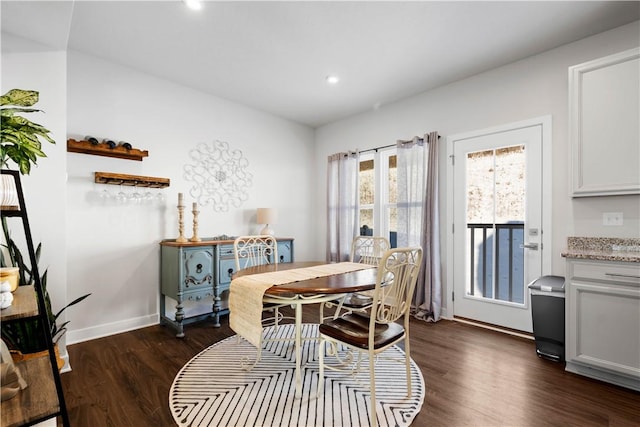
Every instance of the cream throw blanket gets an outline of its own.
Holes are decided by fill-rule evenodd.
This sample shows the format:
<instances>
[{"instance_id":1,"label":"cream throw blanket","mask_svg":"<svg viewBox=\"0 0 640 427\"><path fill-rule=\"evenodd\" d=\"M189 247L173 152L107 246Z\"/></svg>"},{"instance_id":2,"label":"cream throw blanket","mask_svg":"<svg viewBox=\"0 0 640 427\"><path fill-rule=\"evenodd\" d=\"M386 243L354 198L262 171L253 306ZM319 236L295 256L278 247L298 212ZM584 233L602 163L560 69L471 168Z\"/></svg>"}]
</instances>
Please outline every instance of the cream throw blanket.
<instances>
[{"instance_id":1,"label":"cream throw blanket","mask_svg":"<svg viewBox=\"0 0 640 427\"><path fill-rule=\"evenodd\" d=\"M232 280L230 287L229 303L230 315L230 325L233 330L257 348L261 348L262 328L262 314L264 294L270 287L295 282L321 277L350 272L375 267L371 265L347 262L342 262L295 269L241 276Z\"/></svg>"}]
</instances>

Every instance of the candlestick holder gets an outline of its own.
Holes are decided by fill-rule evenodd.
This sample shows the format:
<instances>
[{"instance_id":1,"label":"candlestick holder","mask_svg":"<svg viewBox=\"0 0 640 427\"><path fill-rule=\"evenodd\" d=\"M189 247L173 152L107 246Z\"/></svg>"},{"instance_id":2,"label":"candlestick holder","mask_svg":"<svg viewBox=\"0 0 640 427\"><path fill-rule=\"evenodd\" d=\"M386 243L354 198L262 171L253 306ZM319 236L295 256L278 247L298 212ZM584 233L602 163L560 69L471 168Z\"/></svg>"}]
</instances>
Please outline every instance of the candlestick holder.
<instances>
[{"instance_id":1,"label":"candlestick holder","mask_svg":"<svg viewBox=\"0 0 640 427\"><path fill-rule=\"evenodd\" d=\"M190 240L192 242L200 242L201 240L202 239L198 237L198 218L199 210L197 209L197 205L194 201L193 206L193 211L192 209L193 217L193 235Z\"/></svg>"},{"instance_id":2,"label":"candlestick holder","mask_svg":"<svg viewBox=\"0 0 640 427\"><path fill-rule=\"evenodd\" d=\"M179 193L179 199L177 209L178 207L178 223L179 235L176 239L176 242L183 243L188 241L184 234L184 207L182 197L182 193Z\"/></svg>"}]
</instances>

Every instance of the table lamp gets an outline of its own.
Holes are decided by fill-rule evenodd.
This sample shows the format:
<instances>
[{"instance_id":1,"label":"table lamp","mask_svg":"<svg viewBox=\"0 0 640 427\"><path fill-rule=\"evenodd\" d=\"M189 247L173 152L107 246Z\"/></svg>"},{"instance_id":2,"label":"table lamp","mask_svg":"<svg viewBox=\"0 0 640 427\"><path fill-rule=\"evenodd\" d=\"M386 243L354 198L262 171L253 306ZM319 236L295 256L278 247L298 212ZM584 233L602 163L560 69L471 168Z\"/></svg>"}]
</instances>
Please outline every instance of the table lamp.
<instances>
[{"instance_id":1,"label":"table lamp","mask_svg":"<svg viewBox=\"0 0 640 427\"><path fill-rule=\"evenodd\" d=\"M273 208L257 208L257 223L266 225L260 232L261 235L274 235L274 231L268 226L271 224L276 224L278 215L277 209Z\"/></svg>"}]
</instances>

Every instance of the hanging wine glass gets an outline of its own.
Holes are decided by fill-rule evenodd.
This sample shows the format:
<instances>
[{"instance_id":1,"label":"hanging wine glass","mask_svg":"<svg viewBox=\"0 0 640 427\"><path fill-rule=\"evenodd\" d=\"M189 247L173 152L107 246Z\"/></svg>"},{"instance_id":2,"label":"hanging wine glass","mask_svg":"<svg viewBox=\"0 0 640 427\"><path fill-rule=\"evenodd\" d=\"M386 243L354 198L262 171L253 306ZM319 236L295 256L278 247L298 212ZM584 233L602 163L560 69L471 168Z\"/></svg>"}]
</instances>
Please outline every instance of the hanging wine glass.
<instances>
[{"instance_id":1,"label":"hanging wine glass","mask_svg":"<svg viewBox=\"0 0 640 427\"><path fill-rule=\"evenodd\" d=\"M98 195L100 200L105 203L109 201L110 200L112 196L110 192L109 192L107 188L102 188L104 189L100 190Z\"/></svg>"},{"instance_id":2,"label":"hanging wine glass","mask_svg":"<svg viewBox=\"0 0 640 427\"><path fill-rule=\"evenodd\" d=\"M123 191L122 184L119 185L120 189L116 196L116 201L120 204L124 204L126 203L128 198L126 193Z\"/></svg>"},{"instance_id":3,"label":"hanging wine glass","mask_svg":"<svg viewBox=\"0 0 640 427\"><path fill-rule=\"evenodd\" d=\"M149 190L151 189L147 188L143 195L143 201L145 204L149 204L153 202L154 198L153 193Z\"/></svg>"},{"instance_id":4,"label":"hanging wine glass","mask_svg":"<svg viewBox=\"0 0 640 427\"><path fill-rule=\"evenodd\" d=\"M130 199L133 204L140 204L140 203L142 199L142 194L138 191L137 182L134 182L132 190L130 195Z\"/></svg>"},{"instance_id":5,"label":"hanging wine glass","mask_svg":"<svg viewBox=\"0 0 640 427\"><path fill-rule=\"evenodd\" d=\"M164 194L161 190L159 190L155 197L155 199L156 203L160 204L164 204L166 200L166 198Z\"/></svg>"}]
</instances>

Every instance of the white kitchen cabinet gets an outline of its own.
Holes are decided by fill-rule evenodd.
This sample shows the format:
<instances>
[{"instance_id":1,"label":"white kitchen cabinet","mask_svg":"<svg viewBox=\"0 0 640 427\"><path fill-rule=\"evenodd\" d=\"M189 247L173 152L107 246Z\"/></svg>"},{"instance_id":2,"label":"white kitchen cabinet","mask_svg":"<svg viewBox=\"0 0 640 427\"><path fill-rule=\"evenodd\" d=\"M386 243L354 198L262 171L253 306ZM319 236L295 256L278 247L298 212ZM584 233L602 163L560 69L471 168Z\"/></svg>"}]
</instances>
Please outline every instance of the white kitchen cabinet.
<instances>
[{"instance_id":1,"label":"white kitchen cabinet","mask_svg":"<svg viewBox=\"0 0 640 427\"><path fill-rule=\"evenodd\" d=\"M568 277L566 291L566 370L640 391L640 263L568 259L567 264Z\"/></svg>"},{"instance_id":2,"label":"white kitchen cabinet","mask_svg":"<svg viewBox=\"0 0 640 427\"><path fill-rule=\"evenodd\" d=\"M640 112L640 48L634 48L620 53L570 67L569 72L569 114L570 122L569 131L572 153L572 197L630 194L640 194Z\"/></svg>"}]
</instances>

